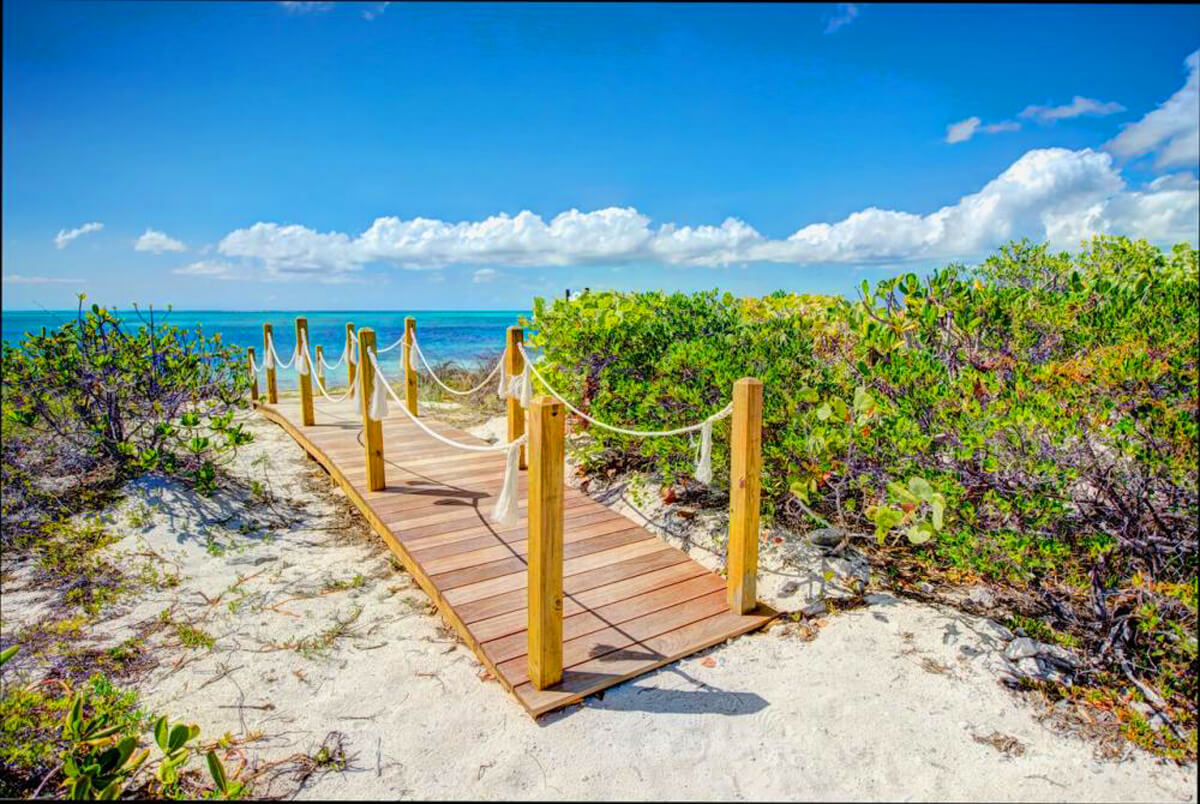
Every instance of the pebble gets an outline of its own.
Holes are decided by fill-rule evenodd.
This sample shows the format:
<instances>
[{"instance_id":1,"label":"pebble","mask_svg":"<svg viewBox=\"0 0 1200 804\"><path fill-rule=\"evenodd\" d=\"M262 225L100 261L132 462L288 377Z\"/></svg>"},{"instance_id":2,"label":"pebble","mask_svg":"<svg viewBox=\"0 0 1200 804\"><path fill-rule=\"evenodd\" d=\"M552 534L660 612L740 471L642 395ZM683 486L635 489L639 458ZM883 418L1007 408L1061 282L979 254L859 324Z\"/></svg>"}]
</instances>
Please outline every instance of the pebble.
<instances>
[{"instance_id":1,"label":"pebble","mask_svg":"<svg viewBox=\"0 0 1200 804\"><path fill-rule=\"evenodd\" d=\"M843 538L843 533L837 529L833 528L822 528L811 531L807 534L810 543L814 545L828 547L833 547L839 544Z\"/></svg>"},{"instance_id":2,"label":"pebble","mask_svg":"<svg viewBox=\"0 0 1200 804\"><path fill-rule=\"evenodd\" d=\"M806 617L811 618L825 614L827 611L827 606L823 600L817 600L808 604L801 609L801 613Z\"/></svg>"}]
</instances>

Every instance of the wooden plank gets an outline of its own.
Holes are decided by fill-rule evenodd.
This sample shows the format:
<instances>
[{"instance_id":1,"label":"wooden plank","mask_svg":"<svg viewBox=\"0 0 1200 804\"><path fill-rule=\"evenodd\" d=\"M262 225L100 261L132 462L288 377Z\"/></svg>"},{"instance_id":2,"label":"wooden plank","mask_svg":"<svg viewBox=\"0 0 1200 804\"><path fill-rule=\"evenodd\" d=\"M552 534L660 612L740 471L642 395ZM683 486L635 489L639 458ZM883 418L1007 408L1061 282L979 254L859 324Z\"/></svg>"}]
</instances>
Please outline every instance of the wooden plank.
<instances>
[{"instance_id":1,"label":"wooden plank","mask_svg":"<svg viewBox=\"0 0 1200 804\"><path fill-rule=\"evenodd\" d=\"M456 586L502 575L510 566L515 572L527 567L528 590L527 677L536 689L546 689L561 680L564 653L563 634L563 578L566 565L563 540L564 516L564 442L566 407L546 395L533 401L530 410L529 444L530 448L528 526L528 558L494 562L481 568L440 575L442 587L449 590ZM612 541L607 537L598 537L579 544ZM647 538L644 530L639 538Z\"/></svg>"},{"instance_id":2,"label":"wooden plank","mask_svg":"<svg viewBox=\"0 0 1200 804\"><path fill-rule=\"evenodd\" d=\"M564 617L614 603L697 577L715 577L695 561L685 561L576 593L564 592ZM469 622L473 634L482 643L524 630L527 626L524 597L521 597L517 609ZM495 601L499 598L489 598L486 602Z\"/></svg>"},{"instance_id":3,"label":"wooden plank","mask_svg":"<svg viewBox=\"0 0 1200 804\"><path fill-rule=\"evenodd\" d=\"M372 420L369 415L370 400L376 380L373 367L366 356L374 352L376 347L376 338L374 330L370 328L363 328L358 332L359 354L365 357L361 361L358 391L359 395L363 427L363 451L366 470L366 485L369 490L383 489L386 484L383 456L383 438L381 422Z\"/></svg>"},{"instance_id":4,"label":"wooden plank","mask_svg":"<svg viewBox=\"0 0 1200 804\"><path fill-rule=\"evenodd\" d=\"M507 329L505 354L502 359L506 362L504 369L506 380L520 376L524 370L524 359L519 349L523 341L523 329L515 326ZM521 407L519 399L510 394L507 400L506 409L507 441L511 442L525 434L525 410ZM527 469L527 453L526 446L522 445L519 460L519 468Z\"/></svg>"},{"instance_id":5,"label":"wooden plank","mask_svg":"<svg viewBox=\"0 0 1200 804\"><path fill-rule=\"evenodd\" d=\"M571 640L608 628L614 628L634 619L701 597L724 591L724 582L717 576L710 574L699 576L600 607L582 609L568 616L564 609L563 640ZM472 628L473 632L492 661L499 663L518 658L527 652L527 633L523 630L487 641L482 638L478 628Z\"/></svg>"},{"instance_id":6,"label":"wooden plank","mask_svg":"<svg viewBox=\"0 0 1200 804\"><path fill-rule=\"evenodd\" d=\"M514 549L510 548L508 557L464 568L435 573L426 568L427 572L440 589L449 590L512 573L524 571L532 562L535 547L530 547L527 554L516 554ZM654 538L643 529L631 527L619 531L565 544L559 539L559 556L567 560L614 549L645 540Z\"/></svg>"},{"instance_id":7,"label":"wooden plank","mask_svg":"<svg viewBox=\"0 0 1200 804\"><path fill-rule=\"evenodd\" d=\"M296 317L295 322L295 333L297 348L296 367L300 396L301 421L305 425L310 426L314 425L314 418L312 388L312 367L307 365L309 358L307 350L307 319L303 317ZM306 364L306 372L301 374L299 370L301 363ZM304 349L303 354L299 351L302 345Z\"/></svg>"},{"instance_id":8,"label":"wooden plank","mask_svg":"<svg viewBox=\"0 0 1200 804\"><path fill-rule=\"evenodd\" d=\"M562 647L562 660L565 668L604 655L620 652L619 658L639 658L650 661L660 658L654 651L639 643L654 636L668 632L727 610L724 591L719 591L662 609L616 626L605 628L565 642ZM496 664L497 668L514 687L528 680L528 662L523 657Z\"/></svg>"},{"instance_id":9,"label":"wooden plank","mask_svg":"<svg viewBox=\"0 0 1200 804\"><path fill-rule=\"evenodd\" d=\"M757 606L756 590L758 546L760 535L761 436L763 389L761 381L753 378L742 378L734 384L731 435L731 476L728 554L728 604L734 613L745 614Z\"/></svg>"},{"instance_id":10,"label":"wooden plank","mask_svg":"<svg viewBox=\"0 0 1200 804\"><path fill-rule=\"evenodd\" d=\"M737 615L727 611L644 640L643 645L647 653L657 655L657 659L650 660L634 655L606 654L564 669L563 680L552 690L538 691L527 682L516 687L514 693L531 714L536 716L581 700L588 695L615 685L746 632L762 627L770 620L774 613L768 610L755 616Z\"/></svg>"},{"instance_id":11,"label":"wooden plank","mask_svg":"<svg viewBox=\"0 0 1200 804\"><path fill-rule=\"evenodd\" d=\"M663 544L660 549L641 554L600 568L564 577L564 596L568 601L575 595L597 588L690 561L683 553ZM455 604L455 608L466 622L474 622L516 610L526 610L527 591L523 586L516 589Z\"/></svg>"},{"instance_id":12,"label":"wooden plank","mask_svg":"<svg viewBox=\"0 0 1200 804\"><path fill-rule=\"evenodd\" d=\"M412 348L415 336L416 322L414 317L408 316L405 320L405 330L403 338L402 355L405 384L405 403L408 410L413 416L418 416L418 394L417 375L412 363Z\"/></svg>"},{"instance_id":13,"label":"wooden plank","mask_svg":"<svg viewBox=\"0 0 1200 804\"><path fill-rule=\"evenodd\" d=\"M564 562L564 578L576 573L594 569L626 559L648 554L665 547L660 541L651 538L628 545ZM501 593L521 588L527 580L525 572L517 572L470 585L456 588L445 593L447 600L454 605L468 602Z\"/></svg>"}]
</instances>

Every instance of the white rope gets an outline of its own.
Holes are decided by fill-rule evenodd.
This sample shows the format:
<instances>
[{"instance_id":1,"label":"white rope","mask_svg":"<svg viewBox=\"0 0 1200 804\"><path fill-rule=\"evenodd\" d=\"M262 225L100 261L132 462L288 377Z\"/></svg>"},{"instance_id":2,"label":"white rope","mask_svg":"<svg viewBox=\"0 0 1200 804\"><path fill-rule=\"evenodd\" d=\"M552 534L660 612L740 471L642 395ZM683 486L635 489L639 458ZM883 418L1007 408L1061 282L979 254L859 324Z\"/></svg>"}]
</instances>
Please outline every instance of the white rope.
<instances>
[{"instance_id":1,"label":"white rope","mask_svg":"<svg viewBox=\"0 0 1200 804\"><path fill-rule=\"evenodd\" d=\"M413 348L417 353L420 361L431 378L444 390L452 395L463 396L468 396L477 392L487 385L501 368L504 362L506 354L502 353L499 361L483 381L473 388L468 390L459 390L449 387L437 376L414 337Z\"/></svg>"},{"instance_id":2,"label":"white rope","mask_svg":"<svg viewBox=\"0 0 1200 804\"><path fill-rule=\"evenodd\" d=\"M595 419L574 406L549 384L535 366L522 345L518 343L518 348L523 356L527 374L530 369L546 390L575 414L594 425L621 434L636 437L665 437L686 434L699 431L701 435L700 455L697 460L694 476L700 483L711 483L711 453L712 427L715 422L732 415L733 405L732 401L719 411L697 424L663 431L641 431L615 426Z\"/></svg>"},{"instance_id":3,"label":"white rope","mask_svg":"<svg viewBox=\"0 0 1200 804\"><path fill-rule=\"evenodd\" d=\"M248 354L251 370L252 374L256 376L263 370L263 367L260 367L256 362L253 354Z\"/></svg>"},{"instance_id":4,"label":"white rope","mask_svg":"<svg viewBox=\"0 0 1200 804\"><path fill-rule=\"evenodd\" d=\"M368 417L378 422L387 415L387 403L382 390L391 396L408 418L428 435L449 446L467 451L487 453L491 452L506 451L506 467L502 487L491 516L499 525L508 526L515 524L518 518L517 511L516 486L520 449L527 440L527 435L523 435L513 441L489 445L477 445L467 444L450 439L433 430L417 417L411 413L387 381L380 368L374 351L366 354L375 371L371 403L368 408ZM381 404L377 406L376 401L381 399Z\"/></svg>"},{"instance_id":5,"label":"white rope","mask_svg":"<svg viewBox=\"0 0 1200 804\"><path fill-rule=\"evenodd\" d=\"M386 347L376 349L376 353L379 354L385 353L395 348L401 344L404 340L405 336L401 335L399 339L390 345Z\"/></svg>"},{"instance_id":6,"label":"white rope","mask_svg":"<svg viewBox=\"0 0 1200 804\"><path fill-rule=\"evenodd\" d=\"M295 369L298 375L306 377L309 373L309 367L310 363L306 333L302 330L293 358L295 362Z\"/></svg>"},{"instance_id":7,"label":"white rope","mask_svg":"<svg viewBox=\"0 0 1200 804\"><path fill-rule=\"evenodd\" d=\"M268 353L264 365L268 368L276 368L286 369L292 366L298 353L298 347L293 352L292 357L285 363L278 355L274 344L273 335L267 337Z\"/></svg>"}]
</instances>

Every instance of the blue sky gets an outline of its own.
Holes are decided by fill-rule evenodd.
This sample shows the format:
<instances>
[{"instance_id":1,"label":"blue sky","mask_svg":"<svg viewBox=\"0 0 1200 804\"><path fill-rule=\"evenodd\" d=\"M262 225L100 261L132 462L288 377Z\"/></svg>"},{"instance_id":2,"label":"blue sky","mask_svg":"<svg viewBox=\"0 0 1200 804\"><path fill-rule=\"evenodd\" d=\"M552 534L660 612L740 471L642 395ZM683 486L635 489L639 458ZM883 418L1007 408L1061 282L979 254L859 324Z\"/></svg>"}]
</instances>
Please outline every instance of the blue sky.
<instances>
[{"instance_id":1,"label":"blue sky","mask_svg":"<svg viewBox=\"0 0 1200 804\"><path fill-rule=\"evenodd\" d=\"M102 304L154 303L193 308L520 308L566 287L845 292L865 277L977 259L1006 239L1025 235L1070 249L1093 230L1144 236L1156 242L1197 241L1200 6L576 5L22 2L4 2L3 307L68 307L81 289Z\"/></svg>"}]
</instances>

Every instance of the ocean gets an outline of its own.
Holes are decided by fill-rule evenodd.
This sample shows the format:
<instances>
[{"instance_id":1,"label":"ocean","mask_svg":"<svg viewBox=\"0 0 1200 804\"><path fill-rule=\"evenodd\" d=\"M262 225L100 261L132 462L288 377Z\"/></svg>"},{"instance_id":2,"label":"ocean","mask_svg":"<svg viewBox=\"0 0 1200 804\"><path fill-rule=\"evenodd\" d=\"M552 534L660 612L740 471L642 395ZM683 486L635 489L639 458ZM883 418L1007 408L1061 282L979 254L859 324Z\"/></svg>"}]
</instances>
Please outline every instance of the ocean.
<instances>
[{"instance_id":1,"label":"ocean","mask_svg":"<svg viewBox=\"0 0 1200 804\"><path fill-rule=\"evenodd\" d=\"M310 349L322 344L327 364L336 363L343 350L346 322L376 330L378 347L387 347L403 335L405 317L412 315L417 320L417 338L430 362L450 360L477 365L482 357L496 357L503 348L507 327L519 324L520 315L528 315L529 311L328 311L307 313ZM254 346L261 366L263 345L262 324L272 323L276 350L285 361L291 356L295 343L295 319L298 313L290 311L270 311L254 312L172 310L165 321L178 326L192 328L199 325L207 336L219 332L225 342L244 347ZM16 345L28 332L39 332L43 326L51 329L75 318L77 311L0 311L0 326L3 341ZM402 349L396 348L378 357L383 368L389 376L400 371ZM296 387L296 374L289 370L281 370L277 376L280 389ZM345 364L328 374L327 381L331 387L345 383ZM134 310L116 311L122 321L135 328L141 323ZM162 313L156 310L156 322Z\"/></svg>"}]
</instances>

